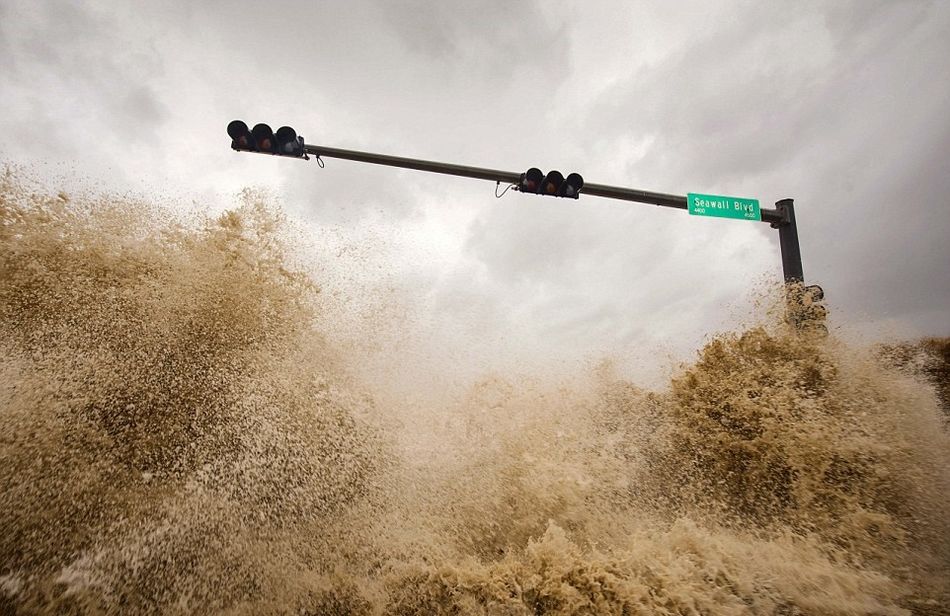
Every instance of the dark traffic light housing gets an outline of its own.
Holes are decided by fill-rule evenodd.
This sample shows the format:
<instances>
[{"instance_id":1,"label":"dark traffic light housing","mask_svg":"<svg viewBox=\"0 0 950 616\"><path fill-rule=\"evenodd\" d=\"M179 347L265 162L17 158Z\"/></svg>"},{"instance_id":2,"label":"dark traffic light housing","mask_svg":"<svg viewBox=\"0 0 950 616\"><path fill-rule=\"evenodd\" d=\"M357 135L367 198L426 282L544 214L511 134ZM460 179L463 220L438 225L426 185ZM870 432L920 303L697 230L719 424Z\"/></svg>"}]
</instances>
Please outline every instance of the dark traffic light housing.
<instances>
[{"instance_id":1,"label":"dark traffic light housing","mask_svg":"<svg viewBox=\"0 0 950 616\"><path fill-rule=\"evenodd\" d=\"M557 196L577 199L584 184L584 181L581 175L577 173L570 173L567 177L561 184L558 189Z\"/></svg>"},{"instance_id":2,"label":"dark traffic light housing","mask_svg":"<svg viewBox=\"0 0 950 616\"><path fill-rule=\"evenodd\" d=\"M827 308L822 304L825 297L823 289L818 285L808 285L803 287L802 294L802 306L807 315L808 319L817 323L823 323L828 314Z\"/></svg>"},{"instance_id":3,"label":"dark traffic light housing","mask_svg":"<svg viewBox=\"0 0 950 616\"><path fill-rule=\"evenodd\" d=\"M232 140L232 148L238 150L255 151L253 140L246 123L240 120L234 120L228 124L227 131Z\"/></svg>"},{"instance_id":4,"label":"dark traffic light housing","mask_svg":"<svg viewBox=\"0 0 950 616\"><path fill-rule=\"evenodd\" d=\"M518 188L521 192L530 193L538 193L541 187L541 183L544 178L544 174L537 168L531 168L525 173L521 175L521 179Z\"/></svg>"},{"instance_id":5,"label":"dark traffic light housing","mask_svg":"<svg viewBox=\"0 0 950 616\"><path fill-rule=\"evenodd\" d=\"M531 168L521 176L517 189L524 193L528 193L577 199L584 183L582 176L576 173L571 173L566 178L557 170L550 171L546 175L537 168Z\"/></svg>"},{"instance_id":6,"label":"dark traffic light housing","mask_svg":"<svg viewBox=\"0 0 950 616\"><path fill-rule=\"evenodd\" d=\"M809 285L805 286L797 283L789 289L788 297L789 301L789 315L795 326L799 329L817 331L823 333L827 333L826 319L828 315L828 311L823 302L825 295L822 287L815 285Z\"/></svg>"},{"instance_id":7,"label":"dark traffic light housing","mask_svg":"<svg viewBox=\"0 0 950 616\"><path fill-rule=\"evenodd\" d=\"M288 126L283 126L276 131L275 136L277 149L277 153L286 156L299 156L303 155L303 139L298 137L295 130Z\"/></svg>"},{"instance_id":8,"label":"dark traffic light housing","mask_svg":"<svg viewBox=\"0 0 950 616\"><path fill-rule=\"evenodd\" d=\"M256 125L250 130L245 122L237 119L228 124L227 131L232 140L231 146L234 150L269 154L288 157L309 159L304 150L304 139L296 134L295 130L288 126L283 126L275 132L266 124L261 123Z\"/></svg>"}]
</instances>

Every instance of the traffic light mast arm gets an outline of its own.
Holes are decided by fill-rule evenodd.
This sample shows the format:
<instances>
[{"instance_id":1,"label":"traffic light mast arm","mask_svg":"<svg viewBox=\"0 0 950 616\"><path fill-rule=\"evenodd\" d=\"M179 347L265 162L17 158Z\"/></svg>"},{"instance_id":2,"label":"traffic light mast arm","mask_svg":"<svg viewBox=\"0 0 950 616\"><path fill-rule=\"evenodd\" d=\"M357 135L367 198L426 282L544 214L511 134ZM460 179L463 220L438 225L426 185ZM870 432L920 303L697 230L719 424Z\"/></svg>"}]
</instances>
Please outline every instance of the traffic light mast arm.
<instances>
[{"instance_id":1,"label":"traffic light mast arm","mask_svg":"<svg viewBox=\"0 0 950 616\"><path fill-rule=\"evenodd\" d=\"M331 158L335 158L457 176L516 184L521 180L521 173L460 165L343 149L324 146L306 144L303 149L307 154ZM683 209L688 209L686 196L667 194L599 184L584 184L581 194ZM761 208L762 221L779 224L785 222L785 218L779 210Z\"/></svg>"},{"instance_id":2,"label":"traffic light mast arm","mask_svg":"<svg viewBox=\"0 0 950 616\"><path fill-rule=\"evenodd\" d=\"M586 195L596 196L631 201L687 210L687 197L678 195L639 190L621 187L598 184L585 183L582 192Z\"/></svg>"},{"instance_id":3,"label":"traffic light mast arm","mask_svg":"<svg viewBox=\"0 0 950 616\"><path fill-rule=\"evenodd\" d=\"M422 171L515 184L520 180L521 173L511 172L416 159L313 145L304 145L304 151L308 154L323 157L336 158L369 163L411 169Z\"/></svg>"}]
</instances>

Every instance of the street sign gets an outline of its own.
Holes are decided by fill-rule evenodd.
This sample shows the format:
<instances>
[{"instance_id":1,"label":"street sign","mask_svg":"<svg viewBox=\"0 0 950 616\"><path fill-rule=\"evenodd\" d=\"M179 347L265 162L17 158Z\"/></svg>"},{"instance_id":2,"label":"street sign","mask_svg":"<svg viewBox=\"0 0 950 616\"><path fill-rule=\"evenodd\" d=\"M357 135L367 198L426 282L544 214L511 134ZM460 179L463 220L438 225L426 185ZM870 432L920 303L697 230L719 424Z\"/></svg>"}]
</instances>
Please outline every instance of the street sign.
<instances>
[{"instance_id":1,"label":"street sign","mask_svg":"<svg viewBox=\"0 0 950 616\"><path fill-rule=\"evenodd\" d=\"M758 199L751 199L735 197L687 193L688 210L691 215L696 215L742 219L760 221L762 216Z\"/></svg>"}]
</instances>

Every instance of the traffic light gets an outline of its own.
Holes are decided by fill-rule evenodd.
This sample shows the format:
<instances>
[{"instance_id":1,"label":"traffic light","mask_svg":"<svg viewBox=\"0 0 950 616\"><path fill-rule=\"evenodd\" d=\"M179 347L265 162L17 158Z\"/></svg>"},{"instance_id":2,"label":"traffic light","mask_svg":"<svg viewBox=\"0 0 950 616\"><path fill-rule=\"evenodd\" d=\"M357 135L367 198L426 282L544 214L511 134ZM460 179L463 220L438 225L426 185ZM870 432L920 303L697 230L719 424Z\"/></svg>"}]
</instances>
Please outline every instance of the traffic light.
<instances>
[{"instance_id":1,"label":"traffic light","mask_svg":"<svg viewBox=\"0 0 950 616\"><path fill-rule=\"evenodd\" d=\"M569 174L566 179L558 170L549 171L546 175L537 168L531 168L521 176L518 188L521 192L577 199L584 182L582 176L576 173Z\"/></svg>"},{"instance_id":2,"label":"traffic light","mask_svg":"<svg viewBox=\"0 0 950 616\"><path fill-rule=\"evenodd\" d=\"M254 126L251 132L258 152L276 153L275 140L272 129L266 124L261 123Z\"/></svg>"},{"instance_id":3,"label":"traffic light","mask_svg":"<svg viewBox=\"0 0 950 616\"><path fill-rule=\"evenodd\" d=\"M277 130L275 134L277 145L277 150L279 154L287 156L303 156L304 141L302 137L298 137L294 129L288 126L283 126Z\"/></svg>"},{"instance_id":4,"label":"traffic light","mask_svg":"<svg viewBox=\"0 0 950 616\"><path fill-rule=\"evenodd\" d=\"M526 173L522 174L519 186L519 191L526 193L537 193L540 191L541 183L544 178L544 174L537 168L531 168Z\"/></svg>"},{"instance_id":5,"label":"traffic light","mask_svg":"<svg viewBox=\"0 0 950 616\"><path fill-rule=\"evenodd\" d=\"M580 190L583 188L584 181L581 175L576 173L570 173L567 177L559 186L557 195L561 197L574 198L578 198Z\"/></svg>"},{"instance_id":6,"label":"traffic light","mask_svg":"<svg viewBox=\"0 0 950 616\"><path fill-rule=\"evenodd\" d=\"M228 124L227 131L232 140L232 150L266 153L282 156L301 158L307 159L304 149L304 139L296 134L295 130L288 126L283 126L274 133L269 125L261 123L256 125L250 130L245 122L236 119Z\"/></svg>"},{"instance_id":7,"label":"traffic light","mask_svg":"<svg viewBox=\"0 0 950 616\"><path fill-rule=\"evenodd\" d=\"M228 124L227 130L228 134L232 139L232 149L239 150L255 151L254 141L246 124L240 120L234 120Z\"/></svg>"},{"instance_id":8,"label":"traffic light","mask_svg":"<svg viewBox=\"0 0 950 616\"><path fill-rule=\"evenodd\" d=\"M810 285L806 286L796 285L790 292L790 299L789 312L793 322L797 328L817 331L827 333L825 321L829 312L823 303L825 296L823 289L817 285Z\"/></svg>"},{"instance_id":9,"label":"traffic light","mask_svg":"<svg viewBox=\"0 0 950 616\"><path fill-rule=\"evenodd\" d=\"M822 287L815 285L808 285L803 288L802 299L802 306L806 319L815 323L823 323L828 314L827 309L822 302L825 296Z\"/></svg>"},{"instance_id":10,"label":"traffic light","mask_svg":"<svg viewBox=\"0 0 950 616\"><path fill-rule=\"evenodd\" d=\"M559 187L564 181L564 176L558 171L552 169L545 177L542 183L541 192L546 195L556 195Z\"/></svg>"}]
</instances>

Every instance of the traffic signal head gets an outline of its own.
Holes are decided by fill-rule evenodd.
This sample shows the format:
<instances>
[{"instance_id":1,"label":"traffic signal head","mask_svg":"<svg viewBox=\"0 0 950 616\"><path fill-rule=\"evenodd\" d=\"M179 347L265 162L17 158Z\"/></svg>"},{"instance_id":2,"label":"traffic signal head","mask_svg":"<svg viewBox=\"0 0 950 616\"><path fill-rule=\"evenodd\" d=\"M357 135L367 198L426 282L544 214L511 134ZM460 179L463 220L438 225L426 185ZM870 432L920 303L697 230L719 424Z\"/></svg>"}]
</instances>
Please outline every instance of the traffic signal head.
<instances>
[{"instance_id":1,"label":"traffic signal head","mask_svg":"<svg viewBox=\"0 0 950 616\"><path fill-rule=\"evenodd\" d=\"M576 173L570 173L567 177L561 184L557 191L557 196L577 199L579 197L579 193L584 183L582 176Z\"/></svg>"},{"instance_id":2,"label":"traffic signal head","mask_svg":"<svg viewBox=\"0 0 950 616\"><path fill-rule=\"evenodd\" d=\"M231 146L234 150L266 153L297 158L307 159L303 137L298 136L293 128L286 126L281 127L275 134L268 124L256 124L250 131L245 121L235 120L228 124L227 131L232 140Z\"/></svg>"},{"instance_id":3,"label":"traffic signal head","mask_svg":"<svg viewBox=\"0 0 950 616\"><path fill-rule=\"evenodd\" d=\"M526 173L522 174L520 183L518 188L521 192L528 193L537 193L540 191L541 185L544 175L538 168L530 168Z\"/></svg>"},{"instance_id":4,"label":"traffic signal head","mask_svg":"<svg viewBox=\"0 0 950 616\"><path fill-rule=\"evenodd\" d=\"M288 126L283 126L276 131L275 135L277 147L277 153L290 156L301 156L303 153L303 145L302 140L298 140L298 137L294 129Z\"/></svg>"},{"instance_id":5,"label":"traffic signal head","mask_svg":"<svg viewBox=\"0 0 950 616\"><path fill-rule=\"evenodd\" d=\"M803 288L802 299L803 308L808 318L812 321L818 323L823 323L828 314L827 308L821 303L825 296L822 287L815 285L808 285Z\"/></svg>"},{"instance_id":6,"label":"traffic signal head","mask_svg":"<svg viewBox=\"0 0 950 616\"><path fill-rule=\"evenodd\" d=\"M254 139L257 151L263 152L276 153L276 143L273 132L269 125L261 123L254 126L251 132Z\"/></svg>"},{"instance_id":7,"label":"traffic signal head","mask_svg":"<svg viewBox=\"0 0 950 616\"><path fill-rule=\"evenodd\" d=\"M788 314L792 323L799 329L827 333L825 322L829 312L823 303L825 296L823 289L817 285L802 286L799 282L789 287L789 299Z\"/></svg>"},{"instance_id":8,"label":"traffic signal head","mask_svg":"<svg viewBox=\"0 0 950 616\"><path fill-rule=\"evenodd\" d=\"M821 286L817 285L808 285L803 288L803 295L809 303L813 303L818 302L824 299L824 292Z\"/></svg>"},{"instance_id":9,"label":"traffic signal head","mask_svg":"<svg viewBox=\"0 0 950 616\"><path fill-rule=\"evenodd\" d=\"M572 198L577 199L584 183L583 179L578 173L571 173L565 178L558 170L553 170L545 174L537 168L531 168L521 176L520 182L517 187L521 192L554 196Z\"/></svg>"},{"instance_id":10,"label":"traffic signal head","mask_svg":"<svg viewBox=\"0 0 950 616\"><path fill-rule=\"evenodd\" d=\"M564 181L564 176L559 171L551 170L544 178L541 189L542 194L551 195L558 195L558 190Z\"/></svg>"},{"instance_id":11,"label":"traffic signal head","mask_svg":"<svg viewBox=\"0 0 950 616\"><path fill-rule=\"evenodd\" d=\"M253 139L245 122L238 120L234 120L228 124L227 131L232 140L232 148L238 150L254 150Z\"/></svg>"}]
</instances>

